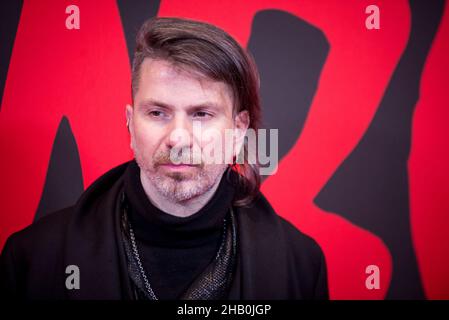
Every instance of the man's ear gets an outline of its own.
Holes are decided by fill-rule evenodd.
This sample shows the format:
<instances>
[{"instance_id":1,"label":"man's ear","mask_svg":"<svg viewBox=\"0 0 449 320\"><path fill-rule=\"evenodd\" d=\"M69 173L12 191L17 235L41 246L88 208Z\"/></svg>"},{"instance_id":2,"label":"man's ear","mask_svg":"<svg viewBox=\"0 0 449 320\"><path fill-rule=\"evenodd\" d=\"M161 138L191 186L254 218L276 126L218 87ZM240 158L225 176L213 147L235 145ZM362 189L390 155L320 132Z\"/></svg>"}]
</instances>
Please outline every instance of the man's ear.
<instances>
[{"instance_id":1,"label":"man's ear","mask_svg":"<svg viewBox=\"0 0 449 320\"><path fill-rule=\"evenodd\" d=\"M127 104L126 107L126 113L125 111L126 117L126 125L128 130L130 134L130 147L133 151L134 149L134 142L132 122L134 109L131 105ZM131 130L130 128L131 125Z\"/></svg>"},{"instance_id":2,"label":"man's ear","mask_svg":"<svg viewBox=\"0 0 449 320\"><path fill-rule=\"evenodd\" d=\"M128 129L128 131L130 131L129 127L130 125L131 120L132 122L133 111L134 111L132 106L128 104L126 106L126 125Z\"/></svg>"},{"instance_id":3,"label":"man's ear","mask_svg":"<svg viewBox=\"0 0 449 320\"><path fill-rule=\"evenodd\" d=\"M250 124L250 120L248 111L245 110L238 113L235 118L234 123L235 127L234 146L234 154L237 158L241 150L244 142L244 138L248 129Z\"/></svg>"}]
</instances>

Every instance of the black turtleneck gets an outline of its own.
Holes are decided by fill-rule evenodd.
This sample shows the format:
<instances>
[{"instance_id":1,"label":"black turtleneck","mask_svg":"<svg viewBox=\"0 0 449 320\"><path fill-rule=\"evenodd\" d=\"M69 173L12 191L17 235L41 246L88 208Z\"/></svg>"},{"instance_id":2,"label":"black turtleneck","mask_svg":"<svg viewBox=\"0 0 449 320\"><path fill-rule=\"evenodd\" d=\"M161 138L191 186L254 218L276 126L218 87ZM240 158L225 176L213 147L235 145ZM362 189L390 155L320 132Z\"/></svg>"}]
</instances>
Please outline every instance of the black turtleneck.
<instances>
[{"instance_id":1,"label":"black turtleneck","mask_svg":"<svg viewBox=\"0 0 449 320\"><path fill-rule=\"evenodd\" d=\"M178 299L195 279L206 267L214 259L222 239L223 229L223 221L231 205L234 194L234 189L225 172L216 191L208 203L197 212L188 217L178 217L167 213L154 206L147 197L140 180L140 169L135 161L132 161L125 174L125 191L129 204L129 217L135 232L138 247L142 262L151 286L158 299Z\"/></svg>"}]
</instances>

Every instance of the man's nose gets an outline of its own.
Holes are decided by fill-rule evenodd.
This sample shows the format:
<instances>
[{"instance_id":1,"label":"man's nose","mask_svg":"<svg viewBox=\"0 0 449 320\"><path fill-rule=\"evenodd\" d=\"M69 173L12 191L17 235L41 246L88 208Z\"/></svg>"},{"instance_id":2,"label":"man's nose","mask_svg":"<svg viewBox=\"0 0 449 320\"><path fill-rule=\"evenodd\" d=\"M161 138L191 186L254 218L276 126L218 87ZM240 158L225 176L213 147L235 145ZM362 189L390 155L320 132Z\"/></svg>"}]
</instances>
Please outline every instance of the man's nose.
<instances>
[{"instance_id":1,"label":"man's nose","mask_svg":"<svg viewBox=\"0 0 449 320\"><path fill-rule=\"evenodd\" d=\"M176 147L179 148L184 148L188 147L191 148L193 143L192 128L192 122L187 115L179 114L174 116L171 122L167 136L167 146L170 148Z\"/></svg>"}]
</instances>

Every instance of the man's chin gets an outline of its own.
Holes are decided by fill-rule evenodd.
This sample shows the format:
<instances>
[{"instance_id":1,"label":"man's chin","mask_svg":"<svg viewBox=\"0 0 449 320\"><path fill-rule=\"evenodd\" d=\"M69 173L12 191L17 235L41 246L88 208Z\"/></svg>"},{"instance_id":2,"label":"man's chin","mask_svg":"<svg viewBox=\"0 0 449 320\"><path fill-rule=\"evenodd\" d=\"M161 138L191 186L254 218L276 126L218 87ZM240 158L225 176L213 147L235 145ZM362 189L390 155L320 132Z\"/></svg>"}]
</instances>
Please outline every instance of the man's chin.
<instances>
[{"instance_id":1,"label":"man's chin","mask_svg":"<svg viewBox=\"0 0 449 320\"><path fill-rule=\"evenodd\" d=\"M169 173L171 174L166 174L158 179L156 186L157 189L168 198L170 198L176 202L183 202L191 199L205 192L208 189L203 185L205 181L200 181L189 177L185 177L186 173Z\"/></svg>"}]
</instances>

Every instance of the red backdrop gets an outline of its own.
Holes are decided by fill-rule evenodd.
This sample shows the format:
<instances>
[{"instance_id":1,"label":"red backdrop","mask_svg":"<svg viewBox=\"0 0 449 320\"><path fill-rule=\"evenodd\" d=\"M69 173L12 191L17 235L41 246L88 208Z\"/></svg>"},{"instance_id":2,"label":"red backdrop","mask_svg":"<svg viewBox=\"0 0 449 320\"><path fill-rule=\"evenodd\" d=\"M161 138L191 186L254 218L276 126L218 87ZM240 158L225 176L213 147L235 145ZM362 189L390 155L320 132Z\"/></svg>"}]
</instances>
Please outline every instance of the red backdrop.
<instances>
[{"instance_id":1,"label":"red backdrop","mask_svg":"<svg viewBox=\"0 0 449 320\"><path fill-rule=\"evenodd\" d=\"M224 29L246 47L250 38L252 21L258 11L275 9L285 11L305 21L323 33L330 47L301 132L295 143L280 161L277 173L264 181L262 190L277 212L319 243L326 256L331 299L382 299L386 297L394 269L390 250L381 237L334 212L322 209L315 202L316 197L339 167L362 140L374 118L407 45L413 23L408 1L309 1L303 0L215 1L160 1L157 16L180 16L210 22ZM75 1L24 1L6 77L0 113L1 187L0 194L0 248L10 234L32 223L42 195L54 141L62 116L68 117L78 150L85 188L104 172L132 157L125 125L125 104L130 102L130 69L127 45L117 2L110 0L96 1L79 0ZM446 90L449 74L449 42L449 7L445 6L439 26L425 59L411 121L410 153L404 161L407 170L410 231L423 291L427 298L449 298L449 276L447 272L449 247L447 232L449 228L448 179L449 148L448 135L449 105ZM380 8L381 30L366 30L365 25L365 7L374 3ZM80 30L65 29L65 7L75 3L80 9ZM380 290L368 290L365 286L365 267L373 264L380 267ZM392 224L387 227L394 231L399 225Z\"/></svg>"}]
</instances>

